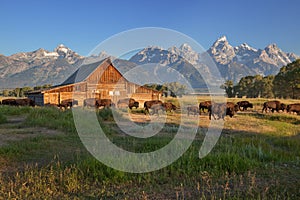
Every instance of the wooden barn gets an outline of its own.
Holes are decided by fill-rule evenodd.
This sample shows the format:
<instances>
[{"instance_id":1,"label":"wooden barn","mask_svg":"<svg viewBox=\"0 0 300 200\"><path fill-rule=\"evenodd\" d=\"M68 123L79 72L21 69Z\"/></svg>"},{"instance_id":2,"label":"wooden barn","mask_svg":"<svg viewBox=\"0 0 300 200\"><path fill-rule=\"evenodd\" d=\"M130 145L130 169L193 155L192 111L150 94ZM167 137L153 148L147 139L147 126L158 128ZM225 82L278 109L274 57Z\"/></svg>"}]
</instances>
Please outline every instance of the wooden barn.
<instances>
[{"instance_id":1,"label":"wooden barn","mask_svg":"<svg viewBox=\"0 0 300 200\"><path fill-rule=\"evenodd\" d=\"M83 65L61 84L50 89L30 92L27 96L36 102L36 105L42 106L46 104L58 104L62 101L68 99L73 99L78 100L79 105L83 105L83 101L88 98L111 99L115 103L122 98L133 98L140 102L140 106L145 100L156 100L161 98L161 93L155 90L150 89L128 81L122 75L113 65L110 58L107 58L101 61L89 64Z\"/></svg>"}]
</instances>

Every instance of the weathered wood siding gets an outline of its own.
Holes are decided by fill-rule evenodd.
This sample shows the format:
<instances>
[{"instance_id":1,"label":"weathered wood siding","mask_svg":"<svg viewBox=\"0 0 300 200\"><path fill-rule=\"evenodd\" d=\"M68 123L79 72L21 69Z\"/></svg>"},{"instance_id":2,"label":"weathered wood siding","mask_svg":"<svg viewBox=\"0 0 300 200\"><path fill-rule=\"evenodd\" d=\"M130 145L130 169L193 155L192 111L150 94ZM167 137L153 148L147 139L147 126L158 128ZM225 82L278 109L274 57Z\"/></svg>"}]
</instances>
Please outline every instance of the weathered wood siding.
<instances>
[{"instance_id":1,"label":"weathered wood siding","mask_svg":"<svg viewBox=\"0 0 300 200\"><path fill-rule=\"evenodd\" d=\"M134 98L142 104L145 100L149 100L160 99L160 93L156 91L146 88L130 82L126 80L118 70L110 63L104 62L97 67L94 72L93 72L82 82L68 85L60 86L42 92L39 97L36 97L41 104L39 105L50 104L58 104L62 101L68 99L73 99L78 100L79 106L83 105L83 101L88 98L111 99L115 104L119 99L126 98Z\"/></svg>"}]
</instances>

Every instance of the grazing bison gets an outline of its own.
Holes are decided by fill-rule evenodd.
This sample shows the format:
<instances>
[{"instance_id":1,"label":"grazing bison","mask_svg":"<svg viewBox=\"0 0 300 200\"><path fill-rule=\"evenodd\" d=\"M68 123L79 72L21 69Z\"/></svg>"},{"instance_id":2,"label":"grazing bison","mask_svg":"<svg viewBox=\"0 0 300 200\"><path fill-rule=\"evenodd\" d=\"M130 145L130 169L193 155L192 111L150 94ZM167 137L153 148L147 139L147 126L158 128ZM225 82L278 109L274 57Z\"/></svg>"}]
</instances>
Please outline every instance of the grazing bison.
<instances>
[{"instance_id":1,"label":"grazing bison","mask_svg":"<svg viewBox=\"0 0 300 200\"><path fill-rule=\"evenodd\" d=\"M158 100L153 100L149 101L145 101L144 104L145 114L148 113L149 113L149 109L153 107L156 109L157 108L159 107L157 106L161 106L162 108L162 103L163 105L162 101Z\"/></svg>"},{"instance_id":2,"label":"grazing bison","mask_svg":"<svg viewBox=\"0 0 300 200\"><path fill-rule=\"evenodd\" d=\"M153 110L152 114L156 114L159 115L158 111L160 110L165 111L165 106L164 108L163 104L153 104L151 107L152 112Z\"/></svg>"},{"instance_id":3,"label":"grazing bison","mask_svg":"<svg viewBox=\"0 0 300 200\"><path fill-rule=\"evenodd\" d=\"M108 108L114 106L113 101L112 103L111 99L97 99L95 103L96 108L99 108L103 106L104 108Z\"/></svg>"},{"instance_id":4,"label":"grazing bison","mask_svg":"<svg viewBox=\"0 0 300 200\"><path fill-rule=\"evenodd\" d=\"M195 116L199 114L199 107L197 106L188 106L187 109L188 113L187 114L189 117L190 113L191 113L195 114L193 115Z\"/></svg>"},{"instance_id":5,"label":"grazing bison","mask_svg":"<svg viewBox=\"0 0 300 200\"><path fill-rule=\"evenodd\" d=\"M215 117L213 118L217 120L216 115L219 119L223 119L224 120L226 115L230 115L228 116L233 117L235 112L236 106L232 106L231 102L227 102L226 104L222 103L214 103L210 106L209 106L208 110L209 114L209 118L211 121L211 116Z\"/></svg>"},{"instance_id":6,"label":"grazing bison","mask_svg":"<svg viewBox=\"0 0 300 200\"><path fill-rule=\"evenodd\" d=\"M126 99L122 99L118 100L117 105L119 107L123 104L129 107L129 109L132 109L133 107L138 108L139 106L139 102L135 101L135 99L131 98L124 98Z\"/></svg>"},{"instance_id":7,"label":"grazing bison","mask_svg":"<svg viewBox=\"0 0 300 200\"><path fill-rule=\"evenodd\" d=\"M239 110L238 105L232 102L227 102L226 104L229 109L230 107L232 111L233 110L235 112L237 112Z\"/></svg>"},{"instance_id":8,"label":"grazing bison","mask_svg":"<svg viewBox=\"0 0 300 200\"><path fill-rule=\"evenodd\" d=\"M201 109L203 113L205 113L204 110L204 109L208 109L212 104L212 101L203 101L205 102L200 102L199 107L199 113L201 116Z\"/></svg>"},{"instance_id":9,"label":"grazing bison","mask_svg":"<svg viewBox=\"0 0 300 200\"><path fill-rule=\"evenodd\" d=\"M163 107L166 112L169 112L167 111L172 112L173 109L175 111L177 108L175 105L170 102L166 102L162 104Z\"/></svg>"},{"instance_id":10,"label":"grazing bison","mask_svg":"<svg viewBox=\"0 0 300 200\"><path fill-rule=\"evenodd\" d=\"M2 105L9 105L16 106L17 104L16 103L16 99L3 99L2 101Z\"/></svg>"},{"instance_id":11,"label":"grazing bison","mask_svg":"<svg viewBox=\"0 0 300 200\"><path fill-rule=\"evenodd\" d=\"M253 104L248 101L239 101L238 103L237 101L238 108L241 112L242 110L245 111L248 109L246 108L253 108ZM242 108L244 109L241 109Z\"/></svg>"},{"instance_id":12,"label":"grazing bison","mask_svg":"<svg viewBox=\"0 0 300 200\"><path fill-rule=\"evenodd\" d=\"M175 105L170 102L166 102L161 104L160 103L156 104L153 104L151 107L151 108L153 111L154 112L151 114L156 114L154 113L158 114L159 109L160 110L168 112L172 112L173 109L174 111L178 108Z\"/></svg>"},{"instance_id":13,"label":"grazing bison","mask_svg":"<svg viewBox=\"0 0 300 200\"><path fill-rule=\"evenodd\" d=\"M112 99L101 99L91 98L87 98L89 99L85 99L83 105L86 107L92 107L99 108L103 106L103 107L108 108L115 105L113 103L111 100Z\"/></svg>"},{"instance_id":14,"label":"grazing bison","mask_svg":"<svg viewBox=\"0 0 300 200\"><path fill-rule=\"evenodd\" d=\"M28 98L24 98L26 99L6 99L2 100L2 104L4 105L19 106L30 106L34 107L35 106L35 102L32 100Z\"/></svg>"},{"instance_id":15,"label":"grazing bison","mask_svg":"<svg viewBox=\"0 0 300 200\"><path fill-rule=\"evenodd\" d=\"M61 102L58 106L59 108L63 108L67 109L69 107L70 108L74 106L74 105L78 105L78 101L74 99L68 99L61 101Z\"/></svg>"},{"instance_id":16,"label":"grazing bison","mask_svg":"<svg viewBox=\"0 0 300 200\"><path fill-rule=\"evenodd\" d=\"M35 106L35 102L32 100L28 98L24 98L26 99L16 99L16 105L19 106L30 106L34 107Z\"/></svg>"},{"instance_id":17,"label":"grazing bison","mask_svg":"<svg viewBox=\"0 0 300 200\"><path fill-rule=\"evenodd\" d=\"M297 104L289 104L287 107L287 111L288 113L295 112L299 115L300 113L300 103L295 103Z\"/></svg>"},{"instance_id":18,"label":"grazing bison","mask_svg":"<svg viewBox=\"0 0 300 200\"><path fill-rule=\"evenodd\" d=\"M263 106L262 112L265 112L263 111L267 112L268 109L271 109L272 113L276 110L278 113L280 109L281 110L284 111L286 109L286 105L280 102L280 101L275 100L273 101L269 101L264 103Z\"/></svg>"}]
</instances>

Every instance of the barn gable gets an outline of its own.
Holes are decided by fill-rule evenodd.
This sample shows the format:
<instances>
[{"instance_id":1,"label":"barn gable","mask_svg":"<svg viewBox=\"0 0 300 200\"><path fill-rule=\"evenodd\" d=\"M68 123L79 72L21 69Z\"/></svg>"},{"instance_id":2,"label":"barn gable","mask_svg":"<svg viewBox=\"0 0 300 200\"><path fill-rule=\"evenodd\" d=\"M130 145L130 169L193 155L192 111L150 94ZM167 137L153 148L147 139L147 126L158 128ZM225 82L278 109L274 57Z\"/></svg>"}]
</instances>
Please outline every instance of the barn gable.
<instances>
[{"instance_id":1,"label":"barn gable","mask_svg":"<svg viewBox=\"0 0 300 200\"><path fill-rule=\"evenodd\" d=\"M120 72L113 65L110 58L105 59L94 63L83 65L77 70L61 84L48 90L42 91L44 104L59 104L62 100L69 99L75 99L79 101L79 105L82 105L84 99L89 98L110 99L114 102L121 98L131 97L141 101L156 99L159 99L161 93L130 82L124 78ZM33 96L38 94L32 93Z\"/></svg>"}]
</instances>

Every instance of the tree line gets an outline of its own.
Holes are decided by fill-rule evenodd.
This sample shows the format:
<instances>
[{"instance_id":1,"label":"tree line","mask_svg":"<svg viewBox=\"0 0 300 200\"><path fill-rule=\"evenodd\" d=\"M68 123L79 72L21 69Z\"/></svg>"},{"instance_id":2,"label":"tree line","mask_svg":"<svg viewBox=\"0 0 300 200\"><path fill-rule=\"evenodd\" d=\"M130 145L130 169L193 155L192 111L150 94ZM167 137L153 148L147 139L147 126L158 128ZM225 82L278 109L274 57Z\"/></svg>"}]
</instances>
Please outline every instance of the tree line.
<instances>
[{"instance_id":1,"label":"tree line","mask_svg":"<svg viewBox=\"0 0 300 200\"><path fill-rule=\"evenodd\" d=\"M300 99L300 59L299 59L281 68L278 74L274 76L272 75L266 76L264 77L260 75L250 76L243 77L235 86L232 80L228 80L221 86L225 91L228 97L241 97L245 96L249 98L255 98L259 97L268 98L285 98Z\"/></svg>"},{"instance_id":2,"label":"tree line","mask_svg":"<svg viewBox=\"0 0 300 200\"><path fill-rule=\"evenodd\" d=\"M24 87L12 89L5 89L1 91L3 92L0 92L0 96L9 97L25 97L27 93L32 91L37 90L50 88L53 86L49 84L46 84L44 85L32 87Z\"/></svg>"},{"instance_id":3,"label":"tree line","mask_svg":"<svg viewBox=\"0 0 300 200\"><path fill-rule=\"evenodd\" d=\"M165 83L161 85L162 84L148 84L144 85L145 87L156 90L162 92L162 95L166 97L170 96L173 97L181 97L185 94L188 93L187 86L182 84L178 82L171 82L169 83Z\"/></svg>"}]
</instances>

